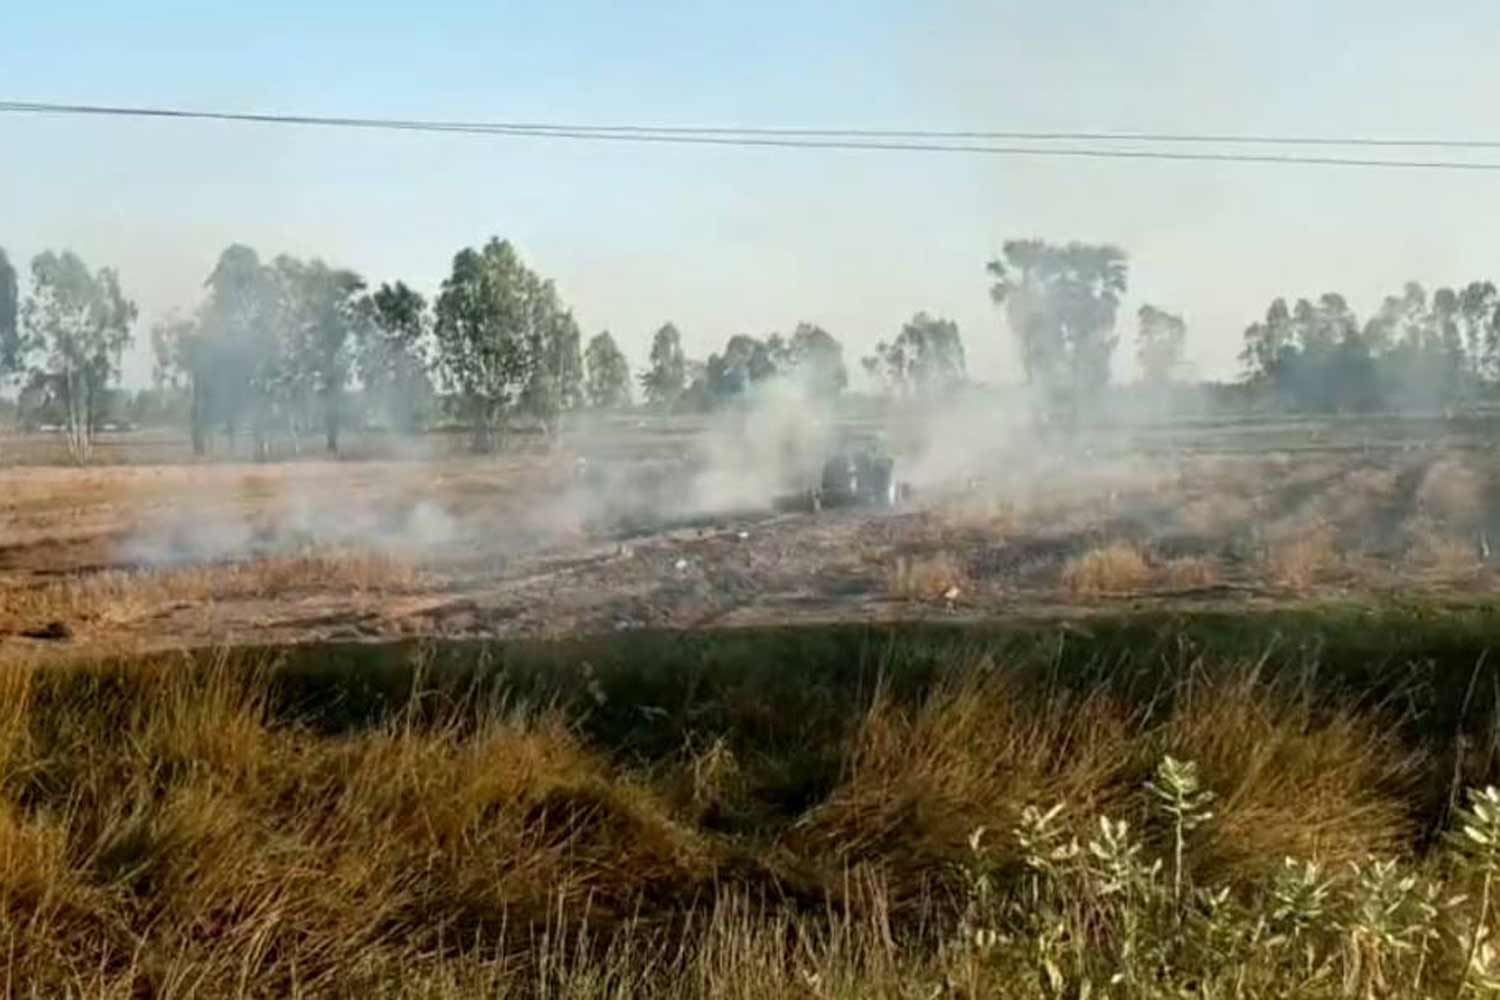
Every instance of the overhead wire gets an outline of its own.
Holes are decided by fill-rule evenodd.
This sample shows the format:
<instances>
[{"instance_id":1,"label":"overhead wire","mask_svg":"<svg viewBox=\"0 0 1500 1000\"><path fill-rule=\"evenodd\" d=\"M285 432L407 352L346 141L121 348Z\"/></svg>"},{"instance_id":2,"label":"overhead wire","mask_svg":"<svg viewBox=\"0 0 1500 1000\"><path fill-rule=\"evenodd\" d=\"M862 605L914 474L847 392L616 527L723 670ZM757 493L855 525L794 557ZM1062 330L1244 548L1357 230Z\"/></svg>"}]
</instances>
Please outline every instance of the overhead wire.
<instances>
[{"instance_id":1,"label":"overhead wire","mask_svg":"<svg viewBox=\"0 0 1500 1000\"><path fill-rule=\"evenodd\" d=\"M0 100L0 113L146 118L560 139L685 145L1014 156L1420 169L1483 172L1500 171L1500 161L1452 159L1396 159L1326 153L1313 154L1101 146L1097 143L1129 143L1151 145L1240 145L1317 147L1500 150L1500 139L1424 139L1083 131L972 131L620 125L588 125L536 122L489 122L269 113ZM1072 142L1086 145L1019 145L1015 142L1043 143Z\"/></svg>"}]
</instances>

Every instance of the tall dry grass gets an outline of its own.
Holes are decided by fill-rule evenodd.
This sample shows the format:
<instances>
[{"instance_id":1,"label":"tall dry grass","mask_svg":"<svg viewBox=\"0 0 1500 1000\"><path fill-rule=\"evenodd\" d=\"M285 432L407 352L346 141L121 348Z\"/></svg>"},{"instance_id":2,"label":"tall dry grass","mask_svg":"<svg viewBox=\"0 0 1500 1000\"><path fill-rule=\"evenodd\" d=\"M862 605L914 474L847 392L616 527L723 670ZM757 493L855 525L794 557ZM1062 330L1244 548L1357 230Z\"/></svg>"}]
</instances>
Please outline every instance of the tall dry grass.
<instances>
[{"instance_id":1,"label":"tall dry grass","mask_svg":"<svg viewBox=\"0 0 1500 1000\"><path fill-rule=\"evenodd\" d=\"M282 699L272 665L224 658L204 664L177 657L106 666L17 668L0 675L0 990L15 996L723 997L977 995L1058 996L1034 964L1043 955L1072 986L1145 948L1163 948L1155 976L1177 985L1223 972L1211 954L1169 949L1171 935L1209 933L1165 917L1164 883L1144 868L1099 869L1099 816L1127 821L1138 850L1171 857L1173 827L1144 785L1165 754L1198 762L1214 816L1194 828L1180 855L1188 885L1268 900L1287 855L1339 870L1383 856L1414 858L1411 800L1430 775L1378 720L1263 683L1253 666L1207 665L1161 698L1132 702L1110 687L1059 687L982 655L950 662L934 688L914 700L883 687L864 702L849 693L850 726L751 755L733 749L742 734L726 730L653 763L590 741L576 716L503 697L420 686L405 706L358 724L322 725ZM1249 957L1246 996L1343 995L1338 975L1308 983L1297 967L1300 946ZM767 797L829 753L834 781L767 810ZM1035 810L1053 808L1050 875L1036 868ZM1085 930L1096 937L1087 958L1054 942ZM653 714L600 697L596 706L657 725ZM1255 920L1224 917L1223 934L1250 933ZM1127 926L1156 936L1126 948L1119 936ZM1139 921L1113 908L1119 891ZM1162 997L1141 986L1110 994Z\"/></svg>"},{"instance_id":2,"label":"tall dry grass","mask_svg":"<svg viewBox=\"0 0 1500 1000\"><path fill-rule=\"evenodd\" d=\"M1280 586L1300 590L1324 581L1337 571L1341 563L1334 530L1326 523L1317 522L1298 526L1271 543L1266 553L1266 569L1271 579Z\"/></svg>"},{"instance_id":3,"label":"tall dry grass","mask_svg":"<svg viewBox=\"0 0 1500 1000\"><path fill-rule=\"evenodd\" d=\"M1072 594L1085 597L1139 590L1149 585L1154 577L1152 568L1138 547L1128 542L1115 542L1089 551L1071 560L1063 567L1061 581L1065 590Z\"/></svg>"},{"instance_id":4,"label":"tall dry grass","mask_svg":"<svg viewBox=\"0 0 1500 1000\"><path fill-rule=\"evenodd\" d=\"M76 576L38 586L6 589L0 607L0 620L34 626L48 622L122 624L139 620L177 603L210 603L219 600L283 597L307 592L388 595L428 590L438 582L436 576L413 561L393 555L365 550L328 549L299 554L268 555L252 559L135 570L111 570Z\"/></svg>"},{"instance_id":5,"label":"tall dry grass","mask_svg":"<svg viewBox=\"0 0 1500 1000\"><path fill-rule=\"evenodd\" d=\"M962 591L968 584L968 577L961 562L950 553L940 552L931 555L915 557L911 556L898 556L886 572L886 593L900 599L929 601L943 599Z\"/></svg>"}]
</instances>

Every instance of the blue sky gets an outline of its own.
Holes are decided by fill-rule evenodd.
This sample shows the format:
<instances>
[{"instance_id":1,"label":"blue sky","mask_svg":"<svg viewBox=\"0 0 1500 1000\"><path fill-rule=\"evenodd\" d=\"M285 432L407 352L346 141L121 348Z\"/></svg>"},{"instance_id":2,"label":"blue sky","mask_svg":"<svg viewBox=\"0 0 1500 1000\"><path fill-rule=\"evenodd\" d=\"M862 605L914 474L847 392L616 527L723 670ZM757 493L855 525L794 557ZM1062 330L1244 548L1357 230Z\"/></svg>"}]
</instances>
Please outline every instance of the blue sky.
<instances>
[{"instance_id":1,"label":"blue sky","mask_svg":"<svg viewBox=\"0 0 1500 1000\"><path fill-rule=\"evenodd\" d=\"M533 266L555 279L588 333L609 327L639 363L652 329L675 319L693 352L705 355L733 333L789 330L799 319L823 323L858 356L919 308L958 319L978 375L1015 378L1013 346L987 296L982 264L1011 236L1118 241L1133 256L1131 300L1184 311L1191 325L1190 355L1206 375L1232 375L1240 332L1275 296L1344 291L1365 311L1409 277L1433 284L1500 275L1500 175L669 147L160 122L3 116L0 120L0 244L22 261L44 248L70 246L94 265L115 265L143 313L140 346L127 368L134 383L146 378L145 326L172 308L191 308L216 254L229 241L312 257L434 291L454 251L495 234L515 240ZM498 3L166 3L7 4L0 21L0 98L357 115L680 125L1204 131L1488 137L1500 88L1500 6L1491 2L1141 2L720 4Z\"/></svg>"}]
</instances>

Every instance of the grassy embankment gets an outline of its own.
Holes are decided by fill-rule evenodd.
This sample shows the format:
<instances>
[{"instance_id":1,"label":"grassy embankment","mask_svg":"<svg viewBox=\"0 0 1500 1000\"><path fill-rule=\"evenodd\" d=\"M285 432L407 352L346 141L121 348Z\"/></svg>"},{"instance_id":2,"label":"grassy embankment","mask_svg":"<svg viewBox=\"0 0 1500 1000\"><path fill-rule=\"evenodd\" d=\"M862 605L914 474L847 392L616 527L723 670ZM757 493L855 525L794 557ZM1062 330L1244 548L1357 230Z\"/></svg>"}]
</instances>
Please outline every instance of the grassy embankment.
<instances>
[{"instance_id":1,"label":"grassy embankment","mask_svg":"<svg viewBox=\"0 0 1500 1000\"><path fill-rule=\"evenodd\" d=\"M1262 616L1120 619L1077 629L823 629L622 638L531 646L345 647L7 670L0 678L0 986L15 996L1036 996L1203 996L1460 996L1500 977L1489 940L1500 855L1500 802L1465 814L1462 790L1495 778L1500 679L1483 654L1500 633L1497 613L1328 610ZM1440 835L1467 827L1464 849Z\"/></svg>"}]
</instances>

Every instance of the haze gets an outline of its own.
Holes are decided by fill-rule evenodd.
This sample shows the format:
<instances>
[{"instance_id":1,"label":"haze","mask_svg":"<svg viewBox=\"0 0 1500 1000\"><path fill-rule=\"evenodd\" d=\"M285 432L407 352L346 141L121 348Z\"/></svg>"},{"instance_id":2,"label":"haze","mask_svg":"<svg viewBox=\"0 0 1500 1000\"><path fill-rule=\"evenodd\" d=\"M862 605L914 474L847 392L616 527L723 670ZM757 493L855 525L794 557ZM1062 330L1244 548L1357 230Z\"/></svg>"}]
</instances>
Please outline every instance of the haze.
<instances>
[{"instance_id":1,"label":"haze","mask_svg":"<svg viewBox=\"0 0 1500 1000\"><path fill-rule=\"evenodd\" d=\"M115 265L142 313L124 384L149 381L148 325L172 308L191 309L218 251L231 240L353 267L373 281L401 279L432 292L456 250L496 234L514 240L538 270L554 278L587 334L610 328L639 367L652 329L671 318L690 352L703 357L735 332L789 331L800 319L823 324L858 355L920 308L958 320L976 377L1006 382L1019 376L1010 339L987 297L983 264L1012 236L1114 241L1131 252L1131 284L1116 377L1130 377L1127 316L1145 300L1186 314L1189 358L1205 377L1232 377L1242 329L1276 296L1342 291L1363 315L1407 279L1450 285L1493 272L1495 175L1281 166L1100 162L890 153L725 149L9 115L0 120L0 241L19 264L44 248L73 247L93 266ZM251 8L151 2L13 5L0 38L4 98L323 114L619 124L1102 130L1483 138L1500 71L1491 54L1500 14L1494 4L1302 3L978 4L628 5L433 2L419 6L271 1Z\"/></svg>"}]
</instances>

